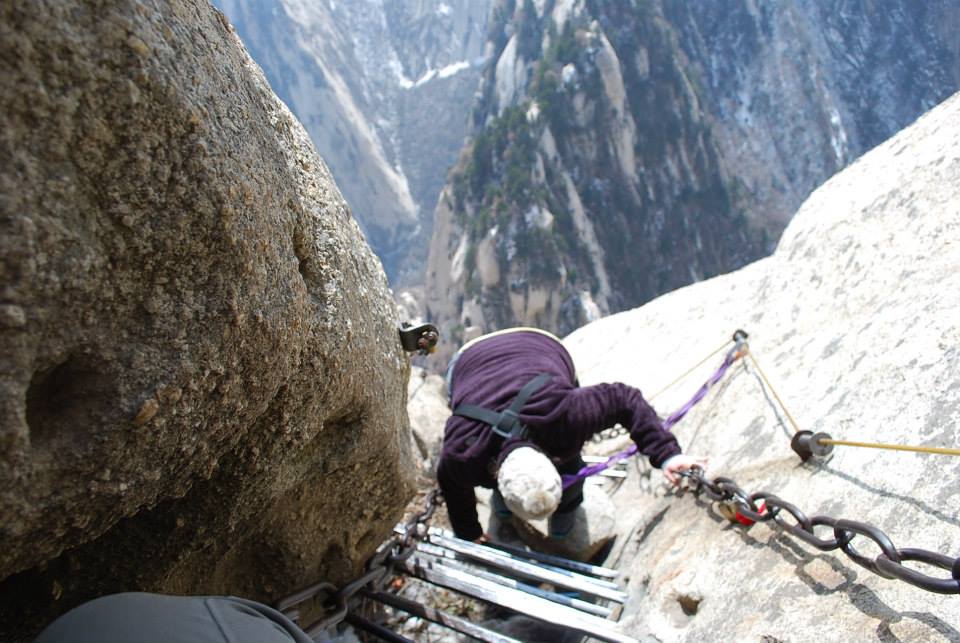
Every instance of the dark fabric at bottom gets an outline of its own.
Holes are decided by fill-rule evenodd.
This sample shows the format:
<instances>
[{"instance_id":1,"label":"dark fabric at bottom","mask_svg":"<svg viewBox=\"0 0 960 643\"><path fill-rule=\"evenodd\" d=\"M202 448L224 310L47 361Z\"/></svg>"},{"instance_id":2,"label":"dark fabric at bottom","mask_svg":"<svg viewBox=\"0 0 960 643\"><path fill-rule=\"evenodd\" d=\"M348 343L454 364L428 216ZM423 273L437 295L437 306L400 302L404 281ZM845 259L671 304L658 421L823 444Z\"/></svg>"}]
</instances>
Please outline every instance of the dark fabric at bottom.
<instances>
[{"instance_id":1,"label":"dark fabric at bottom","mask_svg":"<svg viewBox=\"0 0 960 643\"><path fill-rule=\"evenodd\" d=\"M263 604L239 598L212 596L189 597L142 593L120 593L99 598L79 606L57 619L40 634L34 643L312 643L311 639L283 614Z\"/></svg>"}]
</instances>

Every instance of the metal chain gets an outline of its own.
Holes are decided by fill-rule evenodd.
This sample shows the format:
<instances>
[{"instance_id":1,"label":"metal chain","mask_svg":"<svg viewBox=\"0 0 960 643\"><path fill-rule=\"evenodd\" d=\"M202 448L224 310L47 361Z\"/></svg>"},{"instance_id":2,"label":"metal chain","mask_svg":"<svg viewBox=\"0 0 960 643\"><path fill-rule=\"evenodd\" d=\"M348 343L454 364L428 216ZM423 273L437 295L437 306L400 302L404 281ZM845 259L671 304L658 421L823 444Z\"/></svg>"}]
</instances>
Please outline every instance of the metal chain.
<instances>
[{"instance_id":1,"label":"metal chain","mask_svg":"<svg viewBox=\"0 0 960 643\"><path fill-rule=\"evenodd\" d=\"M884 578L901 580L927 591L945 594L960 594L960 559L923 549L909 548L899 549L881 529L866 523L820 515L809 517L796 506L768 492L747 493L730 478L718 477L711 479L704 477L702 469L696 467L680 474L686 479L688 489L698 496L702 493L712 500L721 503L722 514L730 520L746 523L772 521L789 534L822 551L840 550L855 563ZM873 558L860 553L851 543L856 535L865 536L880 547L882 553ZM915 561L950 571L951 577L946 579L934 577L904 566L904 561ZM832 528L832 535L823 538L816 535L816 527ZM793 517L793 523L782 516L783 511ZM759 507L757 502L762 500L765 506Z\"/></svg>"},{"instance_id":2,"label":"metal chain","mask_svg":"<svg viewBox=\"0 0 960 643\"><path fill-rule=\"evenodd\" d=\"M439 488L434 488L427 497L425 509L411 517L403 526L396 529L397 534L383 543L368 563L366 572L338 588L330 582L318 582L276 602L276 609L299 624L300 606L308 601L317 600L326 608L326 615L302 629L312 638L344 621L349 613L349 601L364 588L380 591L385 580L395 565L403 562L416 551L417 544L426 537L429 524L437 508L443 501Z\"/></svg>"}]
</instances>

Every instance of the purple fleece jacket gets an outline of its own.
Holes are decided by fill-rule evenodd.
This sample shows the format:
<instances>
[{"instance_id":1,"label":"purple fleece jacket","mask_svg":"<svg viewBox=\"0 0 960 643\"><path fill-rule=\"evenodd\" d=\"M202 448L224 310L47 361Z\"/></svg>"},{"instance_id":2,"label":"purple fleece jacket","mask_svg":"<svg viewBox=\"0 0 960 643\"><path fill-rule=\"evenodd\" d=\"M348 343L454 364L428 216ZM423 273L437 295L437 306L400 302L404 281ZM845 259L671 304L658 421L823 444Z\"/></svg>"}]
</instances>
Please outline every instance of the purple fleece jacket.
<instances>
[{"instance_id":1,"label":"purple fleece jacket","mask_svg":"<svg viewBox=\"0 0 960 643\"><path fill-rule=\"evenodd\" d=\"M621 383L601 384L585 387L578 386L571 357L561 343L547 335L530 331L517 331L485 338L461 352L452 374L451 410L464 402L497 411L505 409L525 384L539 374L548 373L555 376L532 395L519 413L520 420L529 428L529 440L509 439L504 441L493 433L490 425L454 414L447 420L437 474L454 531L458 537L473 540L483 534L476 510L475 486L495 488L498 464L514 448L533 445L560 463L575 456L591 436L618 423L627 428L631 437L655 468L680 451L676 438L663 429L660 419L638 389Z\"/></svg>"}]
</instances>

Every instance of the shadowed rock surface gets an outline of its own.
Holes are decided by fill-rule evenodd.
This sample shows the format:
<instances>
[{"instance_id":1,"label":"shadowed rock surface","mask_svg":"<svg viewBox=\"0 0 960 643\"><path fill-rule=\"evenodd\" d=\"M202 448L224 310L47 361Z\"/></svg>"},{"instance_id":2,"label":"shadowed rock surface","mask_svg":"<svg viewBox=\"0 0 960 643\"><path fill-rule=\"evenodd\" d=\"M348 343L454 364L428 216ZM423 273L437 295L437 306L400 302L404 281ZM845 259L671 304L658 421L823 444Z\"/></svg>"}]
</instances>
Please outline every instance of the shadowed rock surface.
<instances>
[{"instance_id":1,"label":"shadowed rock surface","mask_svg":"<svg viewBox=\"0 0 960 643\"><path fill-rule=\"evenodd\" d=\"M205 1L129 2L36 2L25 8L8 2L0 11L0 230L0 578L16 574L0 585L0 639L28 636L53 615L97 594L132 589L185 593L228 593L266 601L320 577L340 582L353 574L389 531L410 494L411 455L405 410L407 362L397 339L394 309L383 272L304 131L273 93L223 17Z\"/></svg>"}]
</instances>

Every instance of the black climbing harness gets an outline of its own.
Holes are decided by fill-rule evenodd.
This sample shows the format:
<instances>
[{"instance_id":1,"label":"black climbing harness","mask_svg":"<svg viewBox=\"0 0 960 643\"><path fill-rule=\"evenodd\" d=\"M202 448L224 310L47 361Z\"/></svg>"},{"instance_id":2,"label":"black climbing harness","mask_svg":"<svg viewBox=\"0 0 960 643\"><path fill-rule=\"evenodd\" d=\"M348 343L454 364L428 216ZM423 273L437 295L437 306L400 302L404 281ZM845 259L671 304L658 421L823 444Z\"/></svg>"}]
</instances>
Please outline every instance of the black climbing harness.
<instances>
[{"instance_id":1,"label":"black climbing harness","mask_svg":"<svg viewBox=\"0 0 960 643\"><path fill-rule=\"evenodd\" d=\"M528 433L527 427L519 419L519 413L530 397L554 376L542 372L524 385L505 410L499 412L475 405L469 404L460 404L453 410L453 414L483 422L491 426L494 433L504 439L515 438L526 438Z\"/></svg>"}]
</instances>

